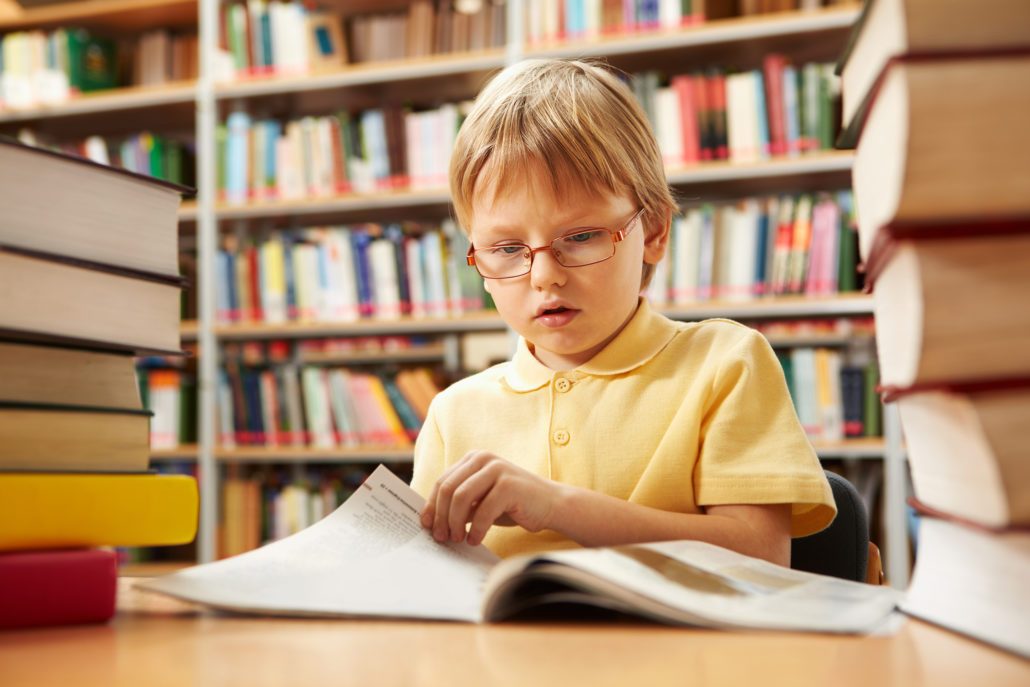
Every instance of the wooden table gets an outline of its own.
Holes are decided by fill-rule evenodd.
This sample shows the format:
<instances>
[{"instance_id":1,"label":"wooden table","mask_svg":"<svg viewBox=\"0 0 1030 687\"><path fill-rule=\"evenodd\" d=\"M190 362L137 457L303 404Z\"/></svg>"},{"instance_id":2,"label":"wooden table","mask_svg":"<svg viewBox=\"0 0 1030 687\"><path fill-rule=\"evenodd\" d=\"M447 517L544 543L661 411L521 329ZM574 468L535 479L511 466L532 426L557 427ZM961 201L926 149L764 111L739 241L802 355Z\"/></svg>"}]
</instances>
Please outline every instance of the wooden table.
<instances>
[{"instance_id":1,"label":"wooden table","mask_svg":"<svg viewBox=\"0 0 1030 687\"><path fill-rule=\"evenodd\" d=\"M0 633L0 684L4 687L89 686L269 686L358 685L363 687L472 685L630 687L732 685L763 687L926 686L1030 686L1030 662L917 621L907 621L899 632L889 637L844 637L764 632L744 633L718 632L622 622L565 624L543 623L481 625L424 622L275 619L214 615L196 608L132 590L124 578L117 618L108 625L59 628Z\"/></svg>"}]
</instances>

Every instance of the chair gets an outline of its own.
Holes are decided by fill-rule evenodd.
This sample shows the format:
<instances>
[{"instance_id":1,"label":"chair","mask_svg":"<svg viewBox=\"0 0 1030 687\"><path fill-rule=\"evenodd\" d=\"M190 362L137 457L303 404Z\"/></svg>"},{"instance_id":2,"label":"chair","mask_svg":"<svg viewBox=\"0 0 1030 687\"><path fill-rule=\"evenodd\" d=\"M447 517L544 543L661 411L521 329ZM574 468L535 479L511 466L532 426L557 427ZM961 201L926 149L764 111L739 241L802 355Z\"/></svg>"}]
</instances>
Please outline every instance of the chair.
<instances>
[{"instance_id":1,"label":"chair","mask_svg":"<svg viewBox=\"0 0 1030 687\"><path fill-rule=\"evenodd\" d=\"M884 580L879 550L869 539L869 523L865 504L855 487L845 478L831 471L825 471L838 511L836 518L826 529L814 534L792 540L791 553L791 568L871 584L882 584Z\"/></svg>"}]
</instances>

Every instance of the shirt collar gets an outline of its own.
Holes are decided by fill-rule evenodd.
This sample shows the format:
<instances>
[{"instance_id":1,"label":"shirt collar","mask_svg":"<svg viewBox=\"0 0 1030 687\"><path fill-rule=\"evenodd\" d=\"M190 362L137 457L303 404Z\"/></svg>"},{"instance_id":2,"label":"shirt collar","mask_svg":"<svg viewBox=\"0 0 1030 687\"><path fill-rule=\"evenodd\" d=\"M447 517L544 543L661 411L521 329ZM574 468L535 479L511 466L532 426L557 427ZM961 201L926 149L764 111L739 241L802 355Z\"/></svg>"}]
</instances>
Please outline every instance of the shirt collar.
<instances>
[{"instance_id":1,"label":"shirt collar","mask_svg":"<svg viewBox=\"0 0 1030 687\"><path fill-rule=\"evenodd\" d=\"M652 311L647 300L641 298L635 313L629 322L609 344L591 359L574 371L582 374L600 376L616 375L630 371L646 363L661 351L676 334L677 328L670 320ZM515 392L529 392L547 385L553 379L555 372L543 364L533 355L526 340L520 336L516 351L503 376L507 384Z\"/></svg>"}]
</instances>

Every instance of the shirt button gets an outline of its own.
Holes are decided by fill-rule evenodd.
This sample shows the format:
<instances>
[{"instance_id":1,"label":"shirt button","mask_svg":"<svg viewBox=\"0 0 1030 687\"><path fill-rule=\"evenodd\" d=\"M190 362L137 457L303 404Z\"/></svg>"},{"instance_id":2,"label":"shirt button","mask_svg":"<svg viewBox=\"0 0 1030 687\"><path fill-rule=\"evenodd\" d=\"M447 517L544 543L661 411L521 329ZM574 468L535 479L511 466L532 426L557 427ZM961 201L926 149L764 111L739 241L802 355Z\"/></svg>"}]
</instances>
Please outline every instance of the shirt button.
<instances>
[{"instance_id":1,"label":"shirt button","mask_svg":"<svg viewBox=\"0 0 1030 687\"><path fill-rule=\"evenodd\" d=\"M558 378L555 383L555 387L558 392L565 393L571 389L572 383L568 379L564 378Z\"/></svg>"},{"instance_id":2,"label":"shirt button","mask_svg":"<svg viewBox=\"0 0 1030 687\"><path fill-rule=\"evenodd\" d=\"M564 446L568 443L570 439L570 435L567 431L563 430L558 430L553 433L553 439L554 443Z\"/></svg>"}]
</instances>

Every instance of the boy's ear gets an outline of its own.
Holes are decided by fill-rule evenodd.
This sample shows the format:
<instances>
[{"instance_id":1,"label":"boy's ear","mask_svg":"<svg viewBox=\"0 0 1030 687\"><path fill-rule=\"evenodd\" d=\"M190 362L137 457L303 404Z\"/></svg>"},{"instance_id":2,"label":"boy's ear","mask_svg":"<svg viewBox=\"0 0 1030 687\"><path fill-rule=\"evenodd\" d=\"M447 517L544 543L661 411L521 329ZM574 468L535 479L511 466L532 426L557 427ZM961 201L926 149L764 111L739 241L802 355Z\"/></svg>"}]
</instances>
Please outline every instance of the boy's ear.
<instances>
[{"instance_id":1,"label":"boy's ear","mask_svg":"<svg viewBox=\"0 0 1030 687\"><path fill-rule=\"evenodd\" d=\"M644 252L644 262L650 264L658 264L664 256L668 247L672 217L670 212L663 218L661 230L653 234L645 239Z\"/></svg>"}]
</instances>

